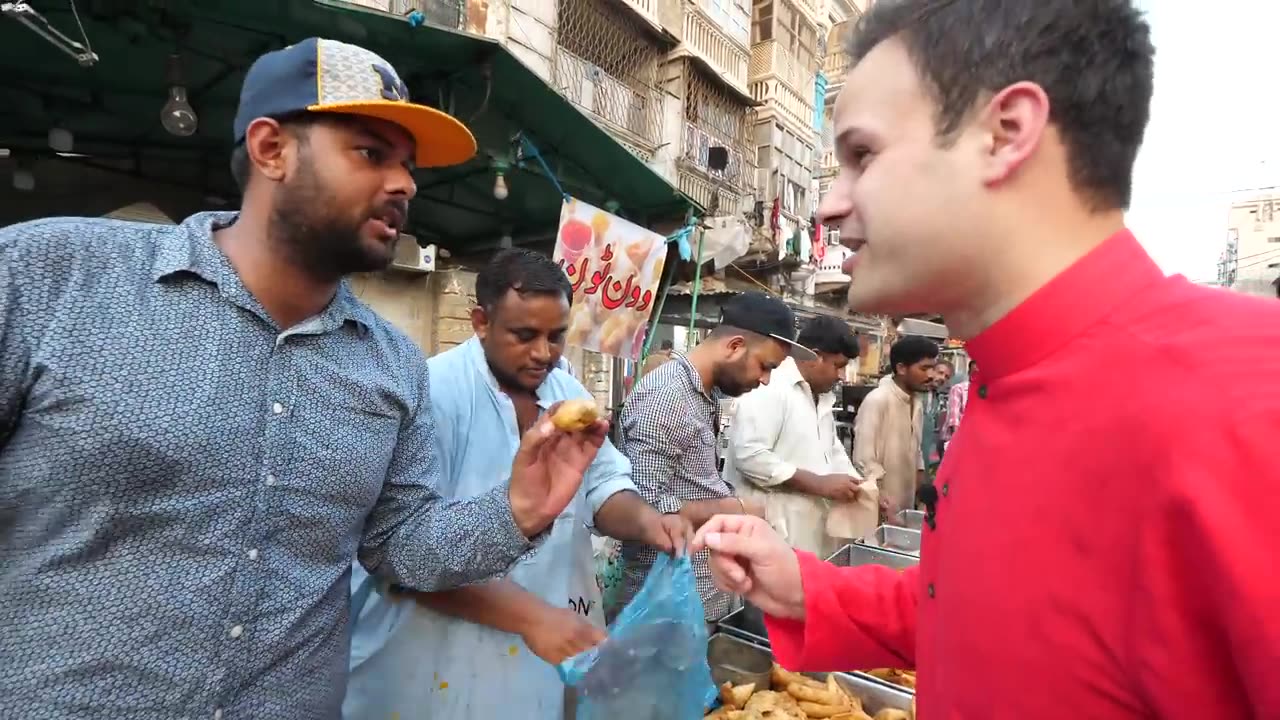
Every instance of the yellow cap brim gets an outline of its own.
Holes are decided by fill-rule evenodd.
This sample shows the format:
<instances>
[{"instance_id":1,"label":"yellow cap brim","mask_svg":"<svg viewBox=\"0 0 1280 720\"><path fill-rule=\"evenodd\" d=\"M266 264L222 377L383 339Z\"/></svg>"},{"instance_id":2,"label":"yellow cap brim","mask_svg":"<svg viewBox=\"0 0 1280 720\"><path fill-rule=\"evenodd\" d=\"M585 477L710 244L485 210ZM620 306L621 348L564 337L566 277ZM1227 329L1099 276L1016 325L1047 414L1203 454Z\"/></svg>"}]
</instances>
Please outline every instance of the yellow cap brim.
<instances>
[{"instance_id":1,"label":"yellow cap brim","mask_svg":"<svg viewBox=\"0 0 1280 720\"><path fill-rule=\"evenodd\" d=\"M307 107L308 111L354 115L375 118L396 124L405 129L413 138L416 144L416 164L420 167L445 167L465 163L476 155L477 145L475 138L463 123L452 116L430 107L405 102L383 101L362 101L345 103L318 104Z\"/></svg>"}]
</instances>

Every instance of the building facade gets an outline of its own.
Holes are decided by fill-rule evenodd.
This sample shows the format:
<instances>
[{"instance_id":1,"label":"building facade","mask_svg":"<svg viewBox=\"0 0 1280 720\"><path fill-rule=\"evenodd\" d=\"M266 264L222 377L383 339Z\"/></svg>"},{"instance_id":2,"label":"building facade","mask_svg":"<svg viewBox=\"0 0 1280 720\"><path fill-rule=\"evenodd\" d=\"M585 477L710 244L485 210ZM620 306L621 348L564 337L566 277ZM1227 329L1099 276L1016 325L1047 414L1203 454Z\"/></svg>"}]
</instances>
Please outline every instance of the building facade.
<instances>
[{"instance_id":1,"label":"building facade","mask_svg":"<svg viewBox=\"0 0 1280 720\"><path fill-rule=\"evenodd\" d=\"M1247 294L1275 298L1278 294L1277 282L1280 278L1280 195L1269 195L1250 200L1234 203L1229 211L1227 244L1219 265L1219 284Z\"/></svg>"}]
</instances>

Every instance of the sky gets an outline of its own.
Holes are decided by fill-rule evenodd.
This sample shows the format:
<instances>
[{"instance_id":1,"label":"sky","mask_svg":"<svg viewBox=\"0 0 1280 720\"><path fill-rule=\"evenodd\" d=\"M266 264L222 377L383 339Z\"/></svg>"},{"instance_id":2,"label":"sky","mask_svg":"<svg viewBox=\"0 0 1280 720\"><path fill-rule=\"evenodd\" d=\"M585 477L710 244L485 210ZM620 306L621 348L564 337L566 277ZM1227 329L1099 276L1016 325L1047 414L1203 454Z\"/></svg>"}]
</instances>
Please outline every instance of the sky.
<instances>
[{"instance_id":1,"label":"sky","mask_svg":"<svg viewBox=\"0 0 1280 720\"><path fill-rule=\"evenodd\" d=\"M1134 197L1127 222L1165 273L1185 275L1195 281L1215 279L1218 259L1226 240L1227 211L1232 201L1262 194L1253 189L1280 185L1280 94L1270 87L1270 69L1275 67L1275 53L1266 50L1280 24L1280 4L1270 0L1218 0L1213 4L1176 0L1138 0L1151 24L1156 48L1155 85L1151 120L1135 171Z\"/></svg>"}]
</instances>

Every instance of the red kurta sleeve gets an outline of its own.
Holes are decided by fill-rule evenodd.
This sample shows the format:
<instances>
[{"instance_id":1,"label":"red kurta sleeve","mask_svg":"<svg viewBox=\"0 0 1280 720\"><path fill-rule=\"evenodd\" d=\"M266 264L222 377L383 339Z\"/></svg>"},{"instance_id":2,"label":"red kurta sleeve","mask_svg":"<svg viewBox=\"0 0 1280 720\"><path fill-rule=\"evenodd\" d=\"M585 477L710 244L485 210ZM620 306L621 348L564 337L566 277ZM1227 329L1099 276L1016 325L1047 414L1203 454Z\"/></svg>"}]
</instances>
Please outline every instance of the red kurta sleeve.
<instances>
[{"instance_id":1,"label":"red kurta sleeve","mask_svg":"<svg viewBox=\"0 0 1280 720\"><path fill-rule=\"evenodd\" d=\"M915 656L918 568L912 567L902 572L883 566L838 567L822 561L810 553L797 552L805 595L806 618L801 622L766 616L766 625L775 657L781 665L792 671L842 671L888 667L909 669L914 667Z\"/></svg>"},{"instance_id":2,"label":"red kurta sleeve","mask_svg":"<svg viewBox=\"0 0 1280 720\"><path fill-rule=\"evenodd\" d=\"M1141 691L1153 714L1166 718L1190 718L1200 712L1215 717L1280 718L1280 685L1274 677L1280 663L1280 562L1280 470L1274 450L1280 438L1280 399L1264 402L1260 397L1277 391L1259 389L1260 411L1231 413L1231 419L1198 424L1198 431L1166 465L1160 490L1141 514L1135 585L1132 662Z\"/></svg>"}]
</instances>

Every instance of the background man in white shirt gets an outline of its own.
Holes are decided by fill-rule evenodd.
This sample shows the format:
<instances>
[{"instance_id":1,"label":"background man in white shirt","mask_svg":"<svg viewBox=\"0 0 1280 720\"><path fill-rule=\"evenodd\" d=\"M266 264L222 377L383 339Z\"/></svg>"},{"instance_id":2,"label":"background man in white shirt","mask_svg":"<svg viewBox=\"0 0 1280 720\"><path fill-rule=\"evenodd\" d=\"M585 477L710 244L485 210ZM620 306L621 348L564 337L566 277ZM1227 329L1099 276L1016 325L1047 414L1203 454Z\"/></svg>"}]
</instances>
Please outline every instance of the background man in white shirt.
<instances>
[{"instance_id":1,"label":"background man in white shirt","mask_svg":"<svg viewBox=\"0 0 1280 720\"><path fill-rule=\"evenodd\" d=\"M847 502L856 498L858 490L852 462L836 434L833 407L836 399L832 391L849 362L858 356L858 344L850 327L835 317L819 316L807 323L796 342L817 352L816 359L808 361L785 360L772 374L769 383L743 396L738 402L730 432L729 449L724 471L726 480L735 486L742 496L762 499L768 521L792 546L826 557L837 549L837 542L826 533L826 518L831 502Z\"/></svg>"}]
</instances>

